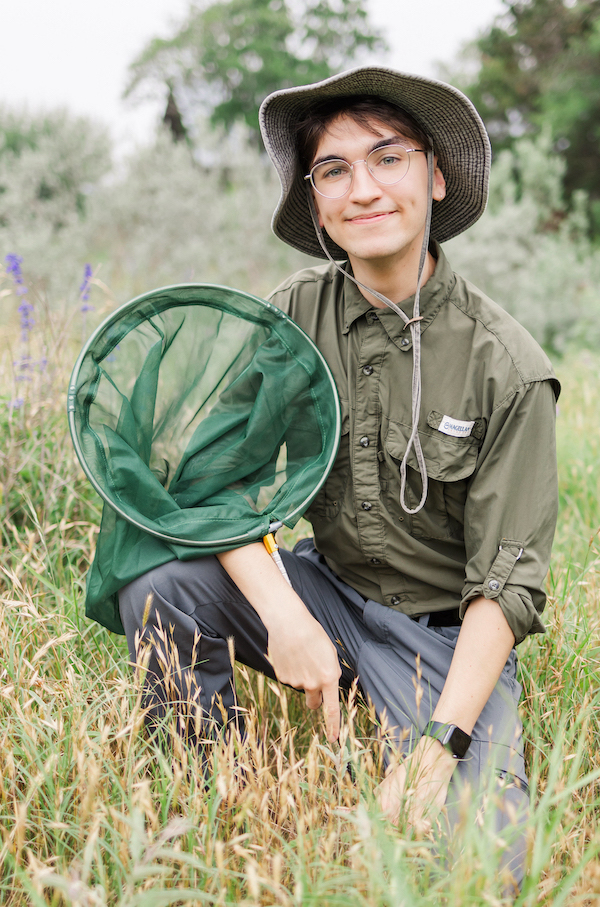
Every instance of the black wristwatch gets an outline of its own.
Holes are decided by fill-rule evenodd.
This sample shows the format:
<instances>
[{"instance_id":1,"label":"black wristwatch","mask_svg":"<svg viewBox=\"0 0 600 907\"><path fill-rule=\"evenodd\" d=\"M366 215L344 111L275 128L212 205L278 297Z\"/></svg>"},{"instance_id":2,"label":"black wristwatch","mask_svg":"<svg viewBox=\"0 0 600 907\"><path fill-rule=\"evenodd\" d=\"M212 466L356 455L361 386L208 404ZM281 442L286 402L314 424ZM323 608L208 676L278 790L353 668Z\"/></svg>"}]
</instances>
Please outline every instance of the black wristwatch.
<instances>
[{"instance_id":1,"label":"black wristwatch","mask_svg":"<svg viewBox=\"0 0 600 907\"><path fill-rule=\"evenodd\" d=\"M457 759L462 758L466 755L472 739L469 735L455 725L442 723L435 721L430 721L425 728L422 736L429 736L435 738L452 753L453 757Z\"/></svg>"}]
</instances>

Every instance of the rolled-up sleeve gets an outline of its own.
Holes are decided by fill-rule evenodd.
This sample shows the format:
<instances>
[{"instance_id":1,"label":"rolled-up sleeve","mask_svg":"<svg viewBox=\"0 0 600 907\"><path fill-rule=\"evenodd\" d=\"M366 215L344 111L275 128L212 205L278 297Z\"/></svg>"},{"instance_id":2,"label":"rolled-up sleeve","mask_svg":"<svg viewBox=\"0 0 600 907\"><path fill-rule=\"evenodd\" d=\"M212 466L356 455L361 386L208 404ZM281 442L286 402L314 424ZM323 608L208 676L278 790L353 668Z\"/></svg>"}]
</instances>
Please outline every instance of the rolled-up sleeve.
<instances>
[{"instance_id":1,"label":"rolled-up sleeve","mask_svg":"<svg viewBox=\"0 0 600 907\"><path fill-rule=\"evenodd\" d=\"M546 600L544 582L548 569L557 516L558 500L555 425L557 382L549 379L535 381L522 386L502 402L491 415L475 472L471 481L465 507L464 529L467 560L461 606L461 617L471 601L479 596L498 601L518 644L530 633L545 632L541 616Z\"/></svg>"}]
</instances>

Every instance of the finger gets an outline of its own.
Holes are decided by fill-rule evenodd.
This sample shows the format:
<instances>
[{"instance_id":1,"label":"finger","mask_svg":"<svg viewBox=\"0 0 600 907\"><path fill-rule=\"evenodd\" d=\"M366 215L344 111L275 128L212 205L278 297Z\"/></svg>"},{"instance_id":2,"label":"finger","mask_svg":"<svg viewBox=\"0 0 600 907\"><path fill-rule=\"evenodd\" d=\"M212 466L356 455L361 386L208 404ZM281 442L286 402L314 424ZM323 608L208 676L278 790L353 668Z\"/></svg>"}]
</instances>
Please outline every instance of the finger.
<instances>
[{"instance_id":1,"label":"finger","mask_svg":"<svg viewBox=\"0 0 600 907\"><path fill-rule=\"evenodd\" d=\"M323 702L323 698L321 690L317 689L318 690L310 690L312 691L305 690L306 704L309 709L315 710L319 708Z\"/></svg>"},{"instance_id":2,"label":"finger","mask_svg":"<svg viewBox=\"0 0 600 907\"><path fill-rule=\"evenodd\" d=\"M340 726L340 713L338 684L329 685L323 689L323 707L327 737L330 742L333 742L339 738Z\"/></svg>"},{"instance_id":3,"label":"finger","mask_svg":"<svg viewBox=\"0 0 600 907\"><path fill-rule=\"evenodd\" d=\"M401 765L395 767L379 786L377 792L377 800L380 807L390 822L394 824L398 822L403 801L404 795L405 776L404 767Z\"/></svg>"},{"instance_id":4,"label":"finger","mask_svg":"<svg viewBox=\"0 0 600 907\"><path fill-rule=\"evenodd\" d=\"M429 819L423 818L414 823L414 828L417 836L425 837L431 834L433 829L432 823Z\"/></svg>"},{"instance_id":5,"label":"finger","mask_svg":"<svg viewBox=\"0 0 600 907\"><path fill-rule=\"evenodd\" d=\"M430 834L432 830L432 822L428 815L424 804L413 804L413 808L409 808L407 826L412 828L417 837L424 837Z\"/></svg>"}]
</instances>

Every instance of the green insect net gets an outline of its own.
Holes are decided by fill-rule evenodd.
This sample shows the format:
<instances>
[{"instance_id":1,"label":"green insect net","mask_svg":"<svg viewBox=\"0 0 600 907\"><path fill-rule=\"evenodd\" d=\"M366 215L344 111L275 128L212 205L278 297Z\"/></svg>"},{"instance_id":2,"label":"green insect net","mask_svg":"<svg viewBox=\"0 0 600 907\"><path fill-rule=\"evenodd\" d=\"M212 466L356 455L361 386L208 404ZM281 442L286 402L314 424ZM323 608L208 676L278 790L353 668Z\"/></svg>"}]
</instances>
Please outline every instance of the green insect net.
<instances>
[{"instance_id":1,"label":"green insect net","mask_svg":"<svg viewBox=\"0 0 600 907\"><path fill-rule=\"evenodd\" d=\"M158 289L137 298L113 313L93 334L76 362L69 391L69 420L74 446L84 470L105 503L94 561L87 578L86 614L113 631L123 633L117 602L118 589L149 570L173 559L187 560L232 549L260 539L281 525L293 528L325 480L336 456L340 432L339 404L333 378L320 352L306 334L276 307L251 295L220 286L192 284Z\"/></svg>"}]
</instances>

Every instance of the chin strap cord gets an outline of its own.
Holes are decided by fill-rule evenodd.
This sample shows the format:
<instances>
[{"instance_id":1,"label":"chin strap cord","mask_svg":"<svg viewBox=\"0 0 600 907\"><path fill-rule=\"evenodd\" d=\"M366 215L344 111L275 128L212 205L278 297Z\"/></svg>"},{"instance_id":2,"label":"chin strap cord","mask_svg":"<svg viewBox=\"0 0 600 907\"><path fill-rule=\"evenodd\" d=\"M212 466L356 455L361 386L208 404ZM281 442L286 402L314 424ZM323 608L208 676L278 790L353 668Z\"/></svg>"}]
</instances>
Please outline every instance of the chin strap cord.
<instances>
[{"instance_id":1,"label":"chin strap cord","mask_svg":"<svg viewBox=\"0 0 600 907\"><path fill-rule=\"evenodd\" d=\"M427 152L428 184L428 208L422 247L421 249L412 318L409 318L399 306L380 293L362 283L350 274L333 259L325 243L311 190L307 186L308 204L318 240L328 260L347 278L391 309L403 320L405 329L410 327L413 351L411 432L400 467L401 486L400 501L403 510L408 514L415 514L421 510L427 497L428 487L428 479L425 461L418 432L418 426L421 402L421 332L420 297L422 278L428 251L431 225L434 166L433 150L430 146ZM407 462L413 447L422 481L422 494L420 502L413 510L408 507L405 500Z\"/></svg>"}]
</instances>

